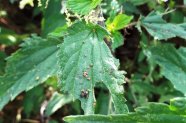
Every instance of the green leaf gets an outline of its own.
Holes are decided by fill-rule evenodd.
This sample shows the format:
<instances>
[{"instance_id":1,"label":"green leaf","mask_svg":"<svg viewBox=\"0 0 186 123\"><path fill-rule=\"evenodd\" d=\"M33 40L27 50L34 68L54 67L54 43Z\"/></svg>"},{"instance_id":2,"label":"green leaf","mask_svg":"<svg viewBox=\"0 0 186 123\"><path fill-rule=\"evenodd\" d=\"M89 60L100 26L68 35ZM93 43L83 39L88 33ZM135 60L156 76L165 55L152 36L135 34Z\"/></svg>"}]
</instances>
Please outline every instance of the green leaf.
<instances>
[{"instance_id":1,"label":"green leaf","mask_svg":"<svg viewBox=\"0 0 186 123\"><path fill-rule=\"evenodd\" d=\"M168 114L145 114L147 115L133 114L132 113L128 115L97 115L79 116L80 115L74 116L70 116L63 119L68 123L186 123L186 118L184 116Z\"/></svg>"},{"instance_id":2,"label":"green leaf","mask_svg":"<svg viewBox=\"0 0 186 123\"><path fill-rule=\"evenodd\" d=\"M58 123L58 121L54 120L49 120L49 123Z\"/></svg>"},{"instance_id":3,"label":"green leaf","mask_svg":"<svg viewBox=\"0 0 186 123\"><path fill-rule=\"evenodd\" d=\"M64 26L59 27L55 29L55 30L48 34L49 37L53 37L60 38L64 36L66 32L68 27L66 26L68 25L64 25Z\"/></svg>"},{"instance_id":4,"label":"green leaf","mask_svg":"<svg viewBox=\"0 0 186 123\"><path fill-rule=\"evenodd\" d=\"M110 100L109 94L107 94L102 91L100 92L99 93L99 94L97 98L97 104L95 109L95 113L98 114L102 114L106 115L109 114L109 110L111 110L108 108L112 108L111 104L109 104L109 98Z\"/></svg>"},{"instance_id":5,"label":"green leaf","mask_svg":"<svg viewBox=\"0 0 186 123\"><path fill-rule=\"evenodd\" d=\"M4 28L1 27L0 30L0 44L3 44L7 46L11 46L19 43L25 38L28 36L26 35L19 35L14 32L14 31Z\"/></svg>"},{"instance_id":6,"label":"green leaf","mask_svg":"<svg viewBox=\"0 0 186 123\"><path fill-rule=\"evenodd\" d=\"M42 103L45 97L43 96L45 96L44 87L42 86L38 86L36 87L35 87L29 91L27 92L26 93L23 100L23 111L27 118L30 117L31 113L37 114L40 110L40 106Z\"/></svg>"},{"instance_id":7,"label":"green leaf","mask_svg":"<svg viewBox=\"0 0 186 123\"><path fill-rule=\"evenodd\" d=\"M150 103L145 106L138 108L137 108L135 113L124 114L118 115L92 115L84 116L80 115L74 116L68 116L63 119L68 123L107 123L186 123L186 119L185 115L179 114L179 113L174 111L169 108L170 106L165 104L157 103Z\"/></svg>"},{"instance_id":8,"label":"green leaf","mask_svg":"<svg viewBox=\"0 0 186 123\"><path fill-rule=\"evenodd\" d=\"M114 32L112 32L113 41L112 46L113 51L114 50L120 46L122 46L124 43L124 38L122 34L120 32L116 31Z\"/></svg>"},{"instance_id":9,"label":"green leaf","mask_svg":"<svg viewBox=\"0 0 186 123\"><path fill-rule=\"evenodd\" d=\"M26 40L21 46L22 48L15 53L7 59L6 75L2 77L0 77L0 109L2 109L3 108L5 104L7 104L9 100L13 100L17 95L24 91L27 91L47 80L50 77L56 74L58 68L57 61L57 57L56 55L58 50L57 45L61 42L55 39L43 39L39 37L35 36L33 36L33 37Z\"/></svg>"},{"instance_id":10,"label":"green leaf","mask_svg":"<svg viewBox=\"0 0 186 123\"><path fill-rule=\"evenodd\" d=\"M68 0L67 3L67 8L74 12L75 13L83 15L86 15L87 14L101 3L102 0Z\"/></svg>"},{"instance_id":11,"label":"green leaf","mask_svg":"<svg viewBox=\"0 0 186 123\"><path fill-rule=\"evenodd\" d=\"M42 34L43 36L47 36L47 34L55 30L57 27L64 26L66 22L65 17L65 16L60 13L61 7L61 0L49 0L49 3L46 9L45 7L44 10L43 14L44 16L42 20Z\"/></svg>"},{"instance_id":12,"label":"green leaf","mask_svg":"<svg viewBox=\"0 0 186 123\"><path fill-rule=\"evenodd\" d=\"M175 88L180 91L184 94L186 94L186 59L186 48L183 48L183 47L178 50L175 49L172 45L168 44L160 44L156 46L155 46L150 49L150 54L149 58L154 60L155 63L159 64L162 68L162 73L167 79L171 81Z\"/></svg>"},{"instance_id":13,"label":"green leaf","mask_svg":"<svg viewBox=\"0 0 186 123\"><path fill-rule=\"evenodd\" d=\"M55 92L49 101L47 105L45 114L46 116L50 116L51 115L64 105L73 101L72 97L71 97L68 95L63 95L56 92Z\"/></svg>"},{"instance_id":14,"label":"green leaf","mask_svg":"<svg viewBox=\"0 0 186 123\"><path fill-rule=\"evenodd\" d=\"M148 0L130 0L130 2L136 6L142 5L148 3L150 1ZM123 1L127 1L129 0L125 0Z\"/></svg>"},{"instance_id":15,"label":"green leaf","mask_svg":"<svg viewBox=\"0 0 186 123\"><path fill-rule=\"evenodd\" d=\"M176 36L181 38L186 39L186 28L184 28L186 24L186 23L182 24L183 25L177 24L167 23L166 21L162 19L163 14L158 14L154 12L151 12L148 16L144 18L144 16L141 20L141 24L150 34L152 36L156 39L160 40L165 39L165 40L171 38L176 37Z\"/></svg>"},{"instance_id":16,"label":"green leaf","mask_svg":"<svg viewBox=\"0 0 186 123\"><path fill-rule=\"evenodd\" d=\"M182 114L186 114L186 97L176 97L178 98L171 99L170 102L170 109L174 111L178 112Z\"/></svg>"},{"instance_id":17,"label":"green leaf","mask_svg":"<svg viewBox=\"0 0 186 123\"><path fill-rule=\"evenodd\" d=\"M116 31L122 29L128 25L133 18L133 16L128 16L124 14L120 14L116 16L113 20L113 21L109 19L108 20L106 23L107 29L111 32L112 31Z\"/></svg>"},{"instance_id":18,"label":"green leaf","mask_svg":"<svg viewBox=\"0 0 186 123\"><path fill-rule=\"evenodd\" d=\"M177 10L177 11L172 12L170 16L170 19L171 23L179 23L177 24L182 23L184 22L184 14L180 11Z\"/></svg>"},{"instance_id":19,"label":"green leaf","mask_svg":"<svg viewBox=\"0 0 186 123\"><path fill-rule=\"evenodd\" d=\"M61 67L60 82L63 91L67 92L72 95L74 99L78 99L81 101L81 105L86 114L93 114L94 112L95 97L94 96L94 87L96 83L103 82L109 90L111 94L115 108L117 113L123 113L127 111L123 94L123 89L122 85L124 81L123 71L118 71L119 62L112 55L109 49L104 41L103 38L109 34L102 28L98 26L91 24L87 24L84 22L78 22L68 29L68 35L64 37L64 42L61 47L59 51L59 62Z\"/></svg>"},{"instance_id":20,"label":"green leaf","mask_svg":"<svg viewBox=\"0 0 186 123\"><path fill-rule=\"evenodd\" d=\"M5 63L6 65L5 61L6 55L5 53L0 51L0 75L3 75L4 73Z\"/></svg>"},{"instance_id":21,"label":"green leaf","mask_svg":"<svg viewBox=\"0 0 186 123\"><path fill-rule=\"evenodd\" d=\"M126 14L131 14L129 15L134 14L140 15L138 14L140 14L140 10L136 7L138 6L135 6L131 1L127 1L123 3L123 10L124 10Z\"/></svg>"}]
</instances>

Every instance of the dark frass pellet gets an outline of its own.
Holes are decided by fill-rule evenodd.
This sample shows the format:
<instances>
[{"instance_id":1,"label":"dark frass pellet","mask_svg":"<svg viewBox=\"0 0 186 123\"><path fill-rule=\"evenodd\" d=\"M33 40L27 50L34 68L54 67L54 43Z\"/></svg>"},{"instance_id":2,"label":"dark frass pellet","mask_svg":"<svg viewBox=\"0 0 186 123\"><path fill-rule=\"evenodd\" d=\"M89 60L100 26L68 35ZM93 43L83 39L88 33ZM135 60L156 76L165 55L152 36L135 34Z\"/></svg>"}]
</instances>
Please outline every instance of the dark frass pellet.
<instances>
[{"instance_id":1,"label":"dark frass pellet","mask_svg":"<svg viewBox=\"0 0 186 123\"><path fill-rule=\"evenodd\" d=\"M88 98L89 93L88 90L81 90L81 92L80 97L83 98Z\"/></svg>"}]
</instances>

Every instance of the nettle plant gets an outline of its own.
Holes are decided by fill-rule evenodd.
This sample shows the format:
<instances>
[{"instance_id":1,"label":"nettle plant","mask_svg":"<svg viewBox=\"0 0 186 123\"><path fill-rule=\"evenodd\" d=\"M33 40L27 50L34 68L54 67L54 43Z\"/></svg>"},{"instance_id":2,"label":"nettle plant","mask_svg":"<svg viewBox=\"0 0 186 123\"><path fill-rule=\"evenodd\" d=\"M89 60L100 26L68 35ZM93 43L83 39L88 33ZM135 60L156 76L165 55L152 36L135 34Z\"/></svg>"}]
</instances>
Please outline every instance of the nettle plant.
<instances>
[{"instance_id":1,"label":"nettle plant","mask_svg":"<svg viewBox=\"0 0 186 123\"><path fill-rule=\"evenodd\" d=\"M186 48L182 47L177 49L171 44L164 44L157 41L160 40L166 40L177 36L186 40L186 23L177 24L169 23L163 19L163 16L173 11L167 11L163 13L153 11L146 16L140 16L136 22L132 15L127 15L122 12L120 4L115 0L111 0L111 8L108 18L104 18L103 15L102 0L68 0L62 2L63 7L61 11L65 16L66 20L66 24L62 25L56 25L57 28L51 32L46 29L50 27L51 23L56 23L56 21L65 21L57 17L51 18L47 18L47 16L43 22L44 26L43 38L32 34L32 37L28 38L20 45L21 47L18 51L7 58L6 74L0 77L0 109L2 109L9 101L14 99L21 93L29 90L45 82L52 77L57 76L59 83L59 87L62 91L63 95L56 93L54 95L49 102L46 108L46 115L50 115L53 113L63 105L76 100L80 100L84 115L70 116L65 117L64 121L71 123L89 123L93 122L100 123L180 123L186 123L186 98L184 97L175 98L171 100L169 105L161 103L150 103L136 109L135 112L129 112L129 110L124 97L124 90L125 76L126 72L119 70L119 61L114 57L113 53L115 49L123 44L123 36L119 30L133 26L135 26L141 33L142 40L141 45L143 52L149 61L149 64L158 64L162 69L162 75L173 83L175 88L186 95ZM105 88L109 90L110 96L108 102L108 115L95 114L95 108L101 102L96 102L95 92L95 88ZM50 8L53 0L48 1L39 1L39 6L43 7L43 9ZM147 38L143 35L146 30L155 40L150 44L146 43ZM22 0L19 7L23 9L26 4L34 5L33 0ZM61 13L55 9L55 6L51 6L54 8L44 12L44 16L52 14L51 11L55 13ZM159 0L153 2L160 4L167 1ZM142 4L150 1L140 1L136 4Z\"/></svg>"}]
</instances>

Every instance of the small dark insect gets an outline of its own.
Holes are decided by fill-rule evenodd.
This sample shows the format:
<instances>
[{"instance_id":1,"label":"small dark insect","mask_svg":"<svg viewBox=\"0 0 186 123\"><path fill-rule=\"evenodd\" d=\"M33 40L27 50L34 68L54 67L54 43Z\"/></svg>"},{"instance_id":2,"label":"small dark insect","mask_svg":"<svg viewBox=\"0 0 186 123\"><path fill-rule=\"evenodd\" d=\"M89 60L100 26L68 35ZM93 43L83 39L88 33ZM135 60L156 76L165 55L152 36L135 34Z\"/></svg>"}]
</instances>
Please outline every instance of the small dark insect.
<instances>
[{"instance_id":1,"label":"small dark insect","mask_svg":"<svg viewBox=\"0 0 186 123\"><path fill-rule=\"evenodd\" d=\"M81 92L80 97L83 98L88 98L88 94L89 94L88 90L81 90Z\"/></svg>"}]
</instances>

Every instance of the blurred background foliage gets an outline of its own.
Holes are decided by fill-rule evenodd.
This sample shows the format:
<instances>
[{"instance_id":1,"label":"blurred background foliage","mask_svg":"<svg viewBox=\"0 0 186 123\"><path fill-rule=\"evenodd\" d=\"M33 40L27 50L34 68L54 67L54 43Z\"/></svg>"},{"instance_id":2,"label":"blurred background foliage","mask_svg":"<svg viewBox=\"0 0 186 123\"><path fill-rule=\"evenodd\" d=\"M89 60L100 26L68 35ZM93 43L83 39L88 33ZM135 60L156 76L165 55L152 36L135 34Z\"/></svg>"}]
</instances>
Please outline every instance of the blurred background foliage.
<instances>
[{"instance_id":1,"label":"blurred background foliage","mask_svg":"<svg viewBox=\"0 0 186 123\"><path fill-rule=\"evenodd\" d=\"M145 104L148 102L160 102L169 103L170 98L183 96L182 93L174 89L172 84L162 74L162 70L152 59L148 57L148 48L154 44L159 43L142 28L143 33L138 32L137 28L132 25L128 27L120 29L112 34L120 37L115 39L119 42L113 46L114 56L120 60L120 69L126 71L125 95L130 111L132 111L137 107ZM5 71L4 69L6 65L6 58L19 49L19 44L22 43L24 38L29 37L32 33L45 37L52 32L53 35L60 30L55 28L62 26L66 23L65 16L63 13L63 5L61 0L50 0L48 6L37 7L37 1L35 0L35 7L31 7L27 5L24 9L19 9L19 0L0 0L0 25L1 29L0 36L0 75L3 75ZM72 98L63 95L57 87L57 77L52 77L43 84L38 86L27 92L21 94L13 101L6 105L0 113L0 123L22 122L29 123L47 122L52 123L63 122L62 119L64 116L82 114L79 101L72 102ZM102 6L105 18L112 18L120 12L127 14L128 16L133 15L135 23L142 16L147 16L152 11L161 12L159 13L169 12L170 10L174 10L163 17L168 21L167 22L179 24L180 23L186 22L186 0L170 0L165 3L159 3L155 0L103 0ZM107 90L100 89L98 85L95 91L98 104L97 103L96 112L98 114L105 114L112 113L112 106L109 101L109 94ZM178 38L173 38L161 43L171 43L178 48L181 46L186 46L184 39ZM43 4L45 4L45 0L42 0Z\"/></svg>"}]
</instances>

